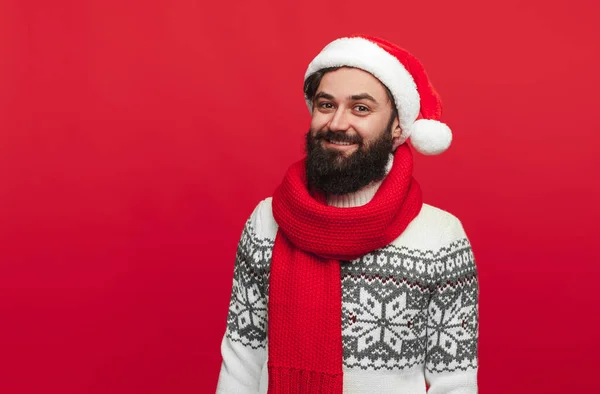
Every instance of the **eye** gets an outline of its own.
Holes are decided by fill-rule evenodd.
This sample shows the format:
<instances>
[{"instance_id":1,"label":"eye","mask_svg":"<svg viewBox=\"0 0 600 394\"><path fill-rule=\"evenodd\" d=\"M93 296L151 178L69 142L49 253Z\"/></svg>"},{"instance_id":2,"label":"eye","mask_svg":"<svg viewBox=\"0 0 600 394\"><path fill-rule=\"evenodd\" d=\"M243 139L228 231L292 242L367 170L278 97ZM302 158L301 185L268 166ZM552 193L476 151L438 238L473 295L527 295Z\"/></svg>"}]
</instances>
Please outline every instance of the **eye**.
<instances>
[{"instance_id":1,"label":"eye","mask_svg":"<svg viewBox=\"0 0 600 394\"><path fill-rule=\"evenodd\" d=\"M331 109L333 108L333 104L329 102L322 102L318 104L319 107L325 109Z\"/></svg>"},{"instance_id":2,"label":"eye","mask_svg":"<svg viewBox=\"0 0 600 394\"><path fill-rule=\"evenodd\" d=\"M353 108L358 112L364 113L369 112L369 108L367 106L363 105L357 105Z\"/></svg>"}]
</instances>

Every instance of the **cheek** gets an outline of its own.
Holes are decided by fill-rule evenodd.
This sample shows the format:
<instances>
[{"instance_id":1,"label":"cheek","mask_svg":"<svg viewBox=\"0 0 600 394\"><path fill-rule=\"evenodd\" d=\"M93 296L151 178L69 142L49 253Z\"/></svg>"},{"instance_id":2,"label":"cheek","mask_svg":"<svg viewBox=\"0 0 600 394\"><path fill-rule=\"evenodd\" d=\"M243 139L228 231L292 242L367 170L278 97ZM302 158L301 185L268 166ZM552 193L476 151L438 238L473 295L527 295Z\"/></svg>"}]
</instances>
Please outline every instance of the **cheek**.
<instances>
[{"instance_id":1,"label":"cheek","mask_svg":"<svg viewBox=\"0 0 600 394\"><path fill-rule=\"evenodd\" d=\"M361 135L365 139L372 139L382 131L385 127L385 125L381 125L380 122L374 119L361 119L353 123L355 129L357 133Z\"/></svg>"},{"instance_id":2,"label":"cheek","mask_svg":"<svg viewBox=\"0 0 600 394\"><path fill-rule=\"evenodd\" d=\"M361 124L361 129L373 135L378 135L382 132L386 130L389 122L389 117L383 116L379 116L376 118L374 117L369 119L365 119L365 123Z\"/></svg>"},{"instance_id":3,"label":"cheek","mask_svg":"<svg viewBox=\"0 0 600 394\"><path fill-rule=\"evenodd\" d=\"M314 111L314 112L311 119L311 125L310 123L311 130L319 130L323 128L327 125L329 120L327 115L321 113L317 111Z\"/></svg>"}]
</instances>

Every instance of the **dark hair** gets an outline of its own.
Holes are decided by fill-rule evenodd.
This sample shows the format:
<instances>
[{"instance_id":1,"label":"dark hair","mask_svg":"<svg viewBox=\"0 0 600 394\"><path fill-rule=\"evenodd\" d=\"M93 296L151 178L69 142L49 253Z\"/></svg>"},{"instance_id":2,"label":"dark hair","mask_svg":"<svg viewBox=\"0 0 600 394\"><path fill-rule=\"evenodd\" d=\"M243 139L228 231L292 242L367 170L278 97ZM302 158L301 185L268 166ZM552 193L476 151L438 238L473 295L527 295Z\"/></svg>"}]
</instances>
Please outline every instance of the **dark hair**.
<instances>
[{"instance_id":1,"label":"dark hair","mask_svg":"<svg viewBox=\"0 0 600 394\"><path fill-rule=\"evenodd\" d=\"M306 100L313 101L314 97L322 79L325 74L329 72L337 70L342 67L329 67L317 71L309 76L306 80L304 84L304 95ZM382 82L382 84L386 91L388 97L392 105L392 119L398 116L398 113L394 98L393 97L390 90Z\"/></svg>"}]
</instances>

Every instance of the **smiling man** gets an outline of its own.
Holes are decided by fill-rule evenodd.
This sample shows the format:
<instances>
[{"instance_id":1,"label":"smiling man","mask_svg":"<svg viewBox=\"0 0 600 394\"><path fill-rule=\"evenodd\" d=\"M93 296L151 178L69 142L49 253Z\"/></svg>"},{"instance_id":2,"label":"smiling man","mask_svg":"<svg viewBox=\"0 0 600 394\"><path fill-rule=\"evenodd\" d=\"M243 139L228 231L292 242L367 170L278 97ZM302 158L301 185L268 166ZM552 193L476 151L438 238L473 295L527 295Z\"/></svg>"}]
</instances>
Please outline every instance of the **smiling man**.
<instances>
[{"instance_id":1,"label":"smiling man","mask_svg":"<svg viewBox=\"0 0 600 394\"><path fill-rule=\"evenodd\" d=\"M428 155L441 153L450 146L451 130L441 122L441 103L420 62L408 52L379 38L359 36L337 39L324 48L310 64L305 75L304 94L313 117L306 138L306 158L292 165L272 197L260 202L247 222L238 247L227 326L221 347L223 360L217 393L477 393L478 293L477 271L471 247L460 221L449 213L424 203L419 185L412 176L412 152L407 143L409 137L415 150Z\"/></svg>"},{"instance_id":2,"label":"smiling man","mask_svg":"<svg viewBox=\"0 0 600 394\"><path fill-rule=\"evenodd\" d=\"M393 99L384 86L372 75L360 69L345 68L322 70L309 77L305 94L311 99L314 106L310 130L307 136L307 159L306 166L308 183L333 198L341 197L347 198L349 193L354 193L367 186L383 179L385 175L385 167L390 159L393 138L399 138L401 134L397 119L397 111L394 110Z\"/></svg>"}]
</instances>

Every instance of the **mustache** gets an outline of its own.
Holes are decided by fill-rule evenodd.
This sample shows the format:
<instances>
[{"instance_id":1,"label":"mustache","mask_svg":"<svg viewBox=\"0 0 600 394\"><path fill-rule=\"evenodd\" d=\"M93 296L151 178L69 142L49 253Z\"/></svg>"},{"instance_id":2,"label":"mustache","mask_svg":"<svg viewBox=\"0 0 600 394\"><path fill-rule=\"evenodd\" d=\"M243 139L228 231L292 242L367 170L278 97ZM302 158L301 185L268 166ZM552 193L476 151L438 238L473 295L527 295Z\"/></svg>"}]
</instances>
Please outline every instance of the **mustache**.
<instances>
[{"instance_id":1,"label":"mustache","mask_svg":"<svg viewBox=\"0 0 600 394\"><path fill-rule=\"evenodd\" d=\"M320 131L316 133L315 138L314 136L315 141L323 140L332 141L347 142L353 144L362 144L363 138L359 135L350 135L345 132L338 132L330 130L325 131Z\"/></svg>"}]
</instances>

